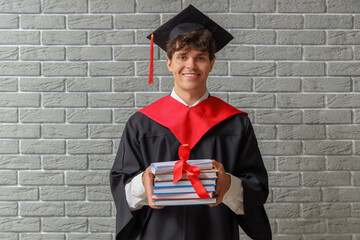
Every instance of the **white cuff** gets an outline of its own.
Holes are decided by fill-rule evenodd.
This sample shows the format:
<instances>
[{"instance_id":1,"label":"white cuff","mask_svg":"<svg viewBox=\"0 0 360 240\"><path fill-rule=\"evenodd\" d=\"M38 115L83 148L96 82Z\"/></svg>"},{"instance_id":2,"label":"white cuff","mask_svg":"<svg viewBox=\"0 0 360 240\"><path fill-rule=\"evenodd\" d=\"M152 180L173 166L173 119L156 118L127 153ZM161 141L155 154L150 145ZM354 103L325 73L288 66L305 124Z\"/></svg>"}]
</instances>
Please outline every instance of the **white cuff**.
<instances>
[{"instance_id":1,"label":"white cuff","mask_svg":"<svg viewBox=\"0 0 360 240\"><path fill-rule=\"evenodd\" d=\"M228 190L225 194L222 202L230 208L234 213L239 214L244 214L243 195L243 190L242 183L241 179L238 178L230 174L229 174L231 178L231 182L230 186Z\"/></svg>"},{"instance_id":2,"label":"white cuff","mask_svg":"<svg viewBox=\"0 0 360 240\"><path fill-rule=\"evenodd\" d=\"M128 203L130 211L141 209L144 205L148 205L145 188L144 188L142 180L142 176L143 172L141 172L141 173L134 177L130 182L125 185L125 189L126 199Z\"/></svg>"}]
</instances>

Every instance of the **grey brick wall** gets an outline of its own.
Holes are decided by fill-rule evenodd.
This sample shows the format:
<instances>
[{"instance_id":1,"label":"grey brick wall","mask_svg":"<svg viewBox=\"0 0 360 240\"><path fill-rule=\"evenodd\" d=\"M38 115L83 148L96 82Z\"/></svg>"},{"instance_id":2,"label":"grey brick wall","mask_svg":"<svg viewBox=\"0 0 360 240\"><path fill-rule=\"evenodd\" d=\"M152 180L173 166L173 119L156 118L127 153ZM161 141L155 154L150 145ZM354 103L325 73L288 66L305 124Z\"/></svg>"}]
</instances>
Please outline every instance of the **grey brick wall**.
<instances>
[{"instance_id":1,"label":"grey brick wall","mask_svg":"<svg viewBox=\"0 0 360 240\"><path fill-rule=\"evenodd\" d=\"M149 41L144 37L190 3L202 10L232 33L235 38L230 45L217 54L217 61L208 82L208 87L212 93L242 110L249 112L269 174L270 196L266 206L276 240L309 240L332 239L356 240L360 238L360 0L155 0L0 0L0 240L114 240L115 222L115 209L109 189L108 174L115 156L125 121L138 109L169 93L172 88L172 78L165 65L165 54L155 47L154 85L147 86ZM249 239L241 233L242 240Z\"/></svg>"}]
</instances>

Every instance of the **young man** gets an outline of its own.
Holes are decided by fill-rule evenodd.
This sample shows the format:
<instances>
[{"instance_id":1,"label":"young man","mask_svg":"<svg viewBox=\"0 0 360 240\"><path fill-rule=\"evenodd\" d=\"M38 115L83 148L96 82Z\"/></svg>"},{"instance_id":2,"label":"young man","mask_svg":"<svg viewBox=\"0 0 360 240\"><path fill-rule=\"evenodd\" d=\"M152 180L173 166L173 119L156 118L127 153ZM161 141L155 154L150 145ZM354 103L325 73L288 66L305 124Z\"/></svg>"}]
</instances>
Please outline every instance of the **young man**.
<instances>
[{"instance_id":1,"label":"young man","mask_svg":"<svg viewBox=\"0 0 360 240\"><path fill-rule=\"evenodd\" d=\"M267 174L259 151L253 129L246 113L240 111L217 98L210 96L205 84L215 62L215 54L231 40L232 36L191 5L154 32L154 42L168 52L167 67L174 77L174 88L172 93L134 114L129 120L124 130L118 152L110 175L111 187L117 209L116 234L118 239L190 240L194 239L217 240L239 239L238 225L253 239L271 239L270 225L263 206L268 196ZM178 149L181 144L189 144L191 150L189 159L213 159L213 165L218 171L216 190L217 201L214 205L155 207L151 197L154 177L149 167L151 163L178 159Z\"/></svg>"}]
</instances>

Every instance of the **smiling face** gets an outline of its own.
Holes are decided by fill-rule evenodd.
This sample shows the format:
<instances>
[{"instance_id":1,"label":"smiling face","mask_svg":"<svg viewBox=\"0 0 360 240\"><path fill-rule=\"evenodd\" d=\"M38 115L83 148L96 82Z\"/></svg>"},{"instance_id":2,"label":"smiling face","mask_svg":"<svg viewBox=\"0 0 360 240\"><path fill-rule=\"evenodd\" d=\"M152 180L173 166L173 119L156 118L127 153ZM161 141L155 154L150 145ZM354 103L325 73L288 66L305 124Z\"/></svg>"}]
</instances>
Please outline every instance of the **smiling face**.
<instances>
[{"instance_id":1,"label":"smiling face","mask_svg":"<svg viewBox=\"0 0 360 240\"><path fill-rule=\"evenodd\" d=\"M193 48L187 49L180 49L179 51L175 51L171 59L167 58L167 66L170 72L172 72L174 77L174 88L177 93L185 92L191 94L200 95L205 93L206 89L206 81L210 72L211 72L215 61L215 59L210 60L208 52L204 52L197 50Z\"/></svg>"}]
</instances>

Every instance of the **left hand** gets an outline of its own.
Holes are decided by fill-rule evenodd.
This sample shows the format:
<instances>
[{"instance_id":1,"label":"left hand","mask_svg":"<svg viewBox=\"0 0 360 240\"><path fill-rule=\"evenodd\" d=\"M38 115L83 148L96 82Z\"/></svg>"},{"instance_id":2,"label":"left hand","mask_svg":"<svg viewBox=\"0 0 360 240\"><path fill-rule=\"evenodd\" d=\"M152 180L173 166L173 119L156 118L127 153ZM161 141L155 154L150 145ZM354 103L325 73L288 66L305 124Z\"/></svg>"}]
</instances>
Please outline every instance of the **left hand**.
<instances>
[{"instance_id":1,"label":"left hand","mask_svg":"<svg viewBox=\"0 0 360 240\"><path fill-rule=\"evenodd\" d=\"M224 168L222 164L214 160L212 160L212 163L216 170L217 169L218 170L217 175L216 191L215 194L217 198L216 203L217 204L210 204L211 208L212 207L219 205L222 201L225 194L228 190L230 187L231 182L231 178L229 174L226 173Z\"/></svg>"}]
</instances>

